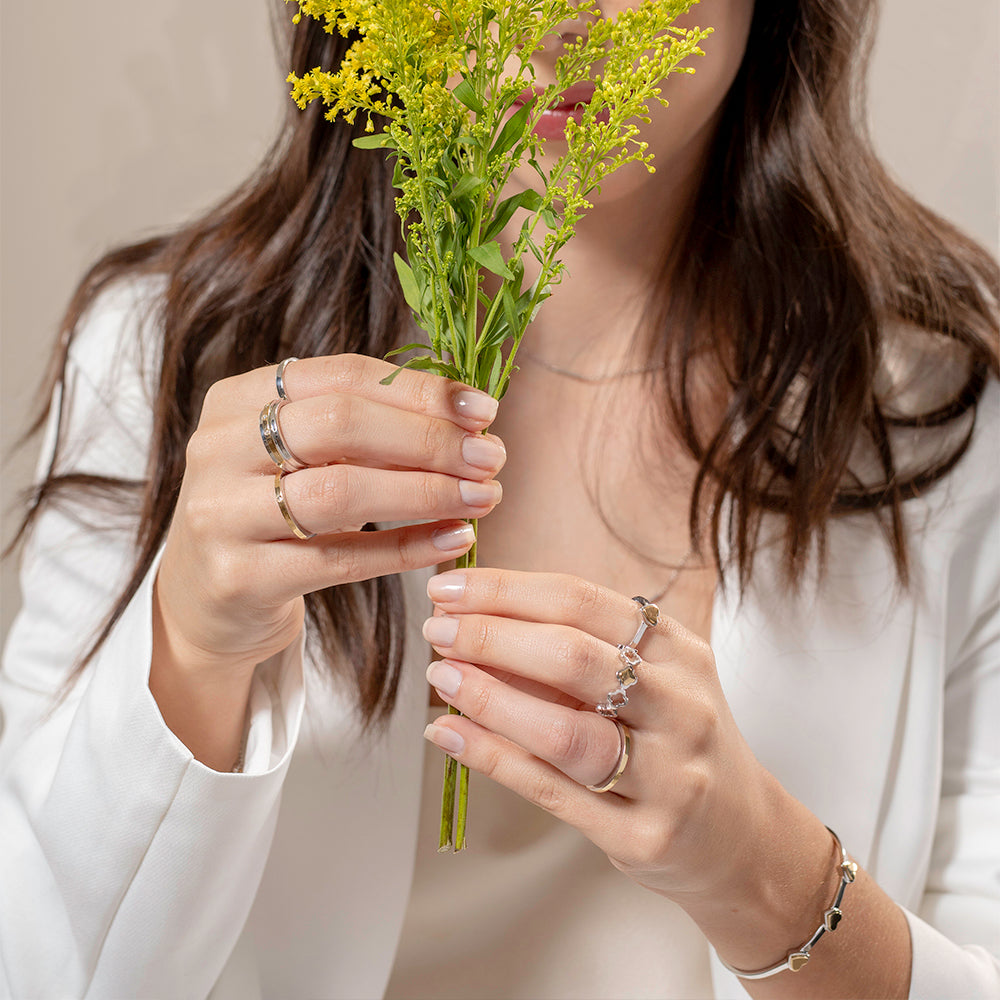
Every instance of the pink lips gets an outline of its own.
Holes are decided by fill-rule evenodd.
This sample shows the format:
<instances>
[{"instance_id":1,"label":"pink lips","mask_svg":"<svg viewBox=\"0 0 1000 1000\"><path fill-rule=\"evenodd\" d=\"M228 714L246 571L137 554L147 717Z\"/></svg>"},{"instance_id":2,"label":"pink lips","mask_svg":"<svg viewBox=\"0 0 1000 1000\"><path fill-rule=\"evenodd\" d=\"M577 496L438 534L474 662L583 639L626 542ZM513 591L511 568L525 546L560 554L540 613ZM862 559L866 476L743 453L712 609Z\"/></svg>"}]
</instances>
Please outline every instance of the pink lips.
<instances>
[{"instance_id":1,"label":"pink lips","mask_svg":"<svg viewBox=\"0 0 1000 1000\"><path fill-rule=\"evenodd\" d=\"M543 139L563 139L567 122L572 118L578 121L585 105L589 104L595 91L595 85L591 82L583 82L570 87L560 95L559 103L544 112L534 128L534 133ZM543 92L539 89L526 89L517 99L517 105L525 105L536 99Z\"/></svg>"}]
</instances>

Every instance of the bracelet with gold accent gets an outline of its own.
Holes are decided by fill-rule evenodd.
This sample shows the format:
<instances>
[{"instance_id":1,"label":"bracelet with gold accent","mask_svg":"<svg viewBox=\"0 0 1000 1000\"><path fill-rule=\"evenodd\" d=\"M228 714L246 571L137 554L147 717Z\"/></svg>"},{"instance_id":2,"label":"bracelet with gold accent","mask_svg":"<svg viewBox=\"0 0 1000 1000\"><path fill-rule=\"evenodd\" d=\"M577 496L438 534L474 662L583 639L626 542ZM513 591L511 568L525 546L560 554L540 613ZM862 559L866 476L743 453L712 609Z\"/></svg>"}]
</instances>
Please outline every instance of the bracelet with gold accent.
<instances>
[{"instance_id":1,"label":"bracelet with gold accent","mask_svg":"<svg viewBox=\"0 0 1000 1000\"><path fill-rule=\"evenodd\" d=\"M720 958L723 966L738 977L749 980L764 979L784 971L799 972L809 962L812 949L826 932L835 931L843 916L840 906L847 886L855 881L858 869L857 864L850 859L837 834L831 828L826 827L833 837L841 857L837 869L840 875L840 880L835 897L830 907L824 912L822 924L807 942L787 955L783 961L771 967L757 971L747 971L736 969Z\"/></svg>"}]
</instances>

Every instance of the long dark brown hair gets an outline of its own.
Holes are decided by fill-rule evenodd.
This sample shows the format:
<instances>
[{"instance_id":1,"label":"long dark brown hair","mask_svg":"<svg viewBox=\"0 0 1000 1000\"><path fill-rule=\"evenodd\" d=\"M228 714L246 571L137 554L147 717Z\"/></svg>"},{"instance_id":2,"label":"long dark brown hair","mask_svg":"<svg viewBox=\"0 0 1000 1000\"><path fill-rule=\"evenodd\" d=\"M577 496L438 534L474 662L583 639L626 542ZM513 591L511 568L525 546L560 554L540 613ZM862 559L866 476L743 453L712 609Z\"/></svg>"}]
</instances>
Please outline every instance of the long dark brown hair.
<instances>
[{"instance_id":1,"label":"long dark brown hair","mask_svg":"<svg viewBox=\"0 0 1000 1000\"><path fill-rule=\"evenodd\" d=\"M874 0L775 0L756 4L745 60L728 97L709 161L685 228L664 267L664 294L653 353L667 361L663 407L700 467L691 504L692 538L702 534L701 513L707 509L716 560L724 541L745 587L751 575L762 519L770 511L782 516L785 565L790 582L798 579L832 516L867 509L884 524L901 581L908 579L902 503L948 473L968 446L978 398L996 363L998 269L979 246L908 196L889 178L871 149L864 126L863 77L870 41ZM60 471L58 449L44 481L35 490L20 535L46 505L79 495L115 497L139 513L134 570L89 655L101 644L138 588L167 532L205 392L212 382L283 358L351 352L380 356L396 345L410 320L393 272L392 253L401 246L389 168L379 154L353 149L354 128L326 122L316 105L303 113L291 108L280 137L256 173L220 206L177 232L112 251L91 268L70 303L47 384L50 391L63 377L69 345L82 314L104 288L126 276L156 275L165 281L159 312L163 341L149 468L145 479L130 481ZM394 702L401 668L402 597L398 578L383 578L306 596L311 639L328 662L352 671L361 714L368 721L385 719ZM912 412L895 410L877 389L889 329L894 337L931 335L962 353L965 376L956 391ZM706 432L694 418L691 359L703 349L707 329L730 397L722 423ZM339 63L346 43L305 18L291 33L291 66L298 73ZM891 441L894 425L962 430L947 448L913 468L900 469ZM851 464L859 450L875 457L876 474L861 475Z\"/></svg>"}]
</instances>

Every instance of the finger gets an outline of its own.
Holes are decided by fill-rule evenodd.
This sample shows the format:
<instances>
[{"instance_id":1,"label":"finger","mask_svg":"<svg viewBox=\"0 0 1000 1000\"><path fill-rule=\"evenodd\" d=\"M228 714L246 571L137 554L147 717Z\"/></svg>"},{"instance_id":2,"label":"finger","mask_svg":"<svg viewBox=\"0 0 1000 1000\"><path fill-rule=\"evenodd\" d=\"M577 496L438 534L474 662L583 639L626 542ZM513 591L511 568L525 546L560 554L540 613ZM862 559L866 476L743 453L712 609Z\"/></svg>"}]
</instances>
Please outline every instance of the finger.
<instances>
[{"instance_id":1,"label":"finger","mask_svg":"<svg viewBox=\"0 0 1000 1000\"><path fill-rule=\"evenodd\" d=\"M423 635L440 654L523 677L566 693L579 702L592 707L603 700L608 691L617 686L616 673L622 666L614 647L577 628L479 614L435 615L425 622Z\"/></svg>"},{"instance_id":2,"label":"finger","mask_svg":"<svg viewBox=\"0 0 1000 1000\"><path fill-rule=\"evenodd\" d=\"M449 420L409 411L354 395L336 392L288 403L281 407L277 418L283 441L301 463L310 466L344 463L434 471L472 479L486 479L497 474L506 460L506 452L499 437L464 431ZM265 470L271 465L255 426L255 435L248 433L258 468Z\"/></svg>"},{"instance_id":3,"label":"finger","mask_svg":"<svg viewBox=\"0 0 1000 1000\"><path fill-rule=\"evenodd\" d=\"M329 536L318 536L308 541L291 539L272 542L264 547L263 566L252 573L247 585L254 588L254 599L269 604L282 604L305 594L331 587L426 567L455 558L467 552L476 539L472 526L464 522L441 521L430 523L369 531L348 532Z\"/></svg>"},{"instance_id":4,"label":"finger","mask_svg":"<svg viewBox=\"0 0 1000 1000\"><path fill-rule=\"evenodd\" d=\"M406 369L400 372L389 386L381 381L398 370L398 365L354 353L296 360L285 368L283 380L288 400L295 401L336 392L353 395L406 410L451 421L469 430L482 430L492 422L497 412L497 401L484 392L436 375ZM275 381L277 366L272 365L224 380L212 387L211 393L225 400L229 404L238 403L245 407L258 409L277 396Z\"/></svg>"},{"instance_id":5,"label":"finger","mask_svg":"<svg viewBox=\"0 0 1000 1000\"><path fill-rule=\"evenodd\" d=\"M434 661L428 668L427 678L443 700L486 729L497 734L557 768L573 780L584 785L598 784L613 772L619 759L621 745L617 727L610 721L594 713L576 710L531 696L498 680L488 673L471 664L451 659Z\"/></svg>"},{"instance_id":6,"label":"finger","mask_svg":"<svg viewBox=\"0 0 1000 1000\"><path fill-rule=\"evenodd\" d=\"M579 629L604 642L616 646L633 642L642 621L641 605L625 595L574 576L480 568L469 570L456 570L431 578L427 590L435 605L446 612L463 614L479 612L529 622L545 622ZM696 649L702 658L711 654L707 644L668 616L661 614L656 626L645 631L639 648L643 658L653 661L669 661Z\"/></svg>"},{"instance_id":7,"label":"finger","mask_svg":"<svg viewBox=\"0 0 1000 1000\"><path fill-rule=\"evenodd\" d=\"M609 830L616 829L631 811L632 803L614 793L600 794L593 792L516 744L462 716L448 714L433 721L425 731L425 737L464 765L505 787L577 829L599 846L608 839Z\"/></svg>"},{"instance_id":8,"label":"finger","mask_svg":"<svg viewBox=\"0 0 1000 1000\"><path fill-rule=\"evenodd\" d=\"M286 508L303 530L316 534L324 534L352 529L369 522L392 522L464 518L469 520L485 517L502 498L502 488L497 481L460 480L450 476L419 472L400 472L346 465L337 465L316 469L307 469L286 475L281 480ZM255 522L252 536L264 541L288 538L289 528L274 495L274 477L260 476L252 479L250 504Z\"/></svg>"}]
</instances>

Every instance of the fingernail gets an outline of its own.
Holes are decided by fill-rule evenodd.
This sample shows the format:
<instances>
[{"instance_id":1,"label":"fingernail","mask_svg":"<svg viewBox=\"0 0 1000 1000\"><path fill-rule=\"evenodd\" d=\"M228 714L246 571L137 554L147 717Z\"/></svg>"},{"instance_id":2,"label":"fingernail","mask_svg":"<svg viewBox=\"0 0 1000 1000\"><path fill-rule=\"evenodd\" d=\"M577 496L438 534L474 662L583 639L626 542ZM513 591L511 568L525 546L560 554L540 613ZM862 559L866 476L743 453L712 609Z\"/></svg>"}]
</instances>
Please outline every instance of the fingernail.
<instances>
[{"instance_id":1,"label":"fingernail","mask_svg":"<svg viewBox=\"0 0 1000 1000\"><path fill-rule=\"evenodd\" d=\"M440 602L454 602L460 600L464 594L466 587L466 575L462 573L444 573L431 578L427 585L427 592L430 600Z\"/></svg>"},{"instance_id":2,"label":"fingernail","mask_svg":"<svg viewBox=\"0 0 1000 1000\"><path fill-rule=\"evenodd\" d=\"M465 747L465 741L458 733L449 728L438 726L432 723L425 728L424 737L429 741L446 752L454 754L461 753Z\"/></svg>"},{"instance_id":3,"label":"fingernail","mask_svg":"<svg viewBox=\"0 0 1000 1000\"><path fill-rule=\"evenodd\" d=\"M432 617L426 620L423 627L423 637L434 646L451 646L456 639L459 626L458 618L445 616L446 617Z\"/></svg>"},{"instance_id":4,"label":"fingernail","mask_svg":"<svg viewBox=\"0 0 1000 1000\"><path fill-rule=\"evenodd\" d=\"M502 489L498 481L492 480L485 482L480 482L469 480L459 480L459 491L463 503L470 507L483 507L492 506L500 501L502 494Z\"/></svg>"},{"instance_id":5,"label":"fingernail","mask_svg":"<svg viewBox=\"0 0 1000 1000\"><path fill-rule=\"evenodd\" d=\"M479 434L470 434L465 437L462 443L462 456L467 464L485 470L493 470L501 467L506 457L506 452L503 446L497 440L485 437Z\"/></svg>"},{"instance_id":6,"label":"fingernail","mask_svg":"<svg viewBox=\"0 0 1000 1000\"><path fill-rule=\"evenodd\" d=\"M460 671L447 661L433 661L427 669L426 676L429 683L443 694L452 697L456 695L462 681L462 675Z\"/></svg>"},{"instance_id":7,"label":"fingernail","mask_svg":"<svg viewBox=\"0 0 1000 1000\"><path fill-rule=\"evenodd\" d=\"M496 415L498 408L498 401L487 394L474 389L463 389L454 396L454 406L460 417L473 422L485 424L492 422Z\"/></svg>"},{"instance_id":8,"label":"fingernail","mask_svg":"<svg viewBox=\"0 0 1000 1000\"><path fill-rule=\"evenodd\" d=\"M435 547L443 552L451 552L464 551L475 541L475 533L472 525L464 524L464 525L447 528L440 528L433 532L431 539Z\"/></svg>"}]
</instances>

